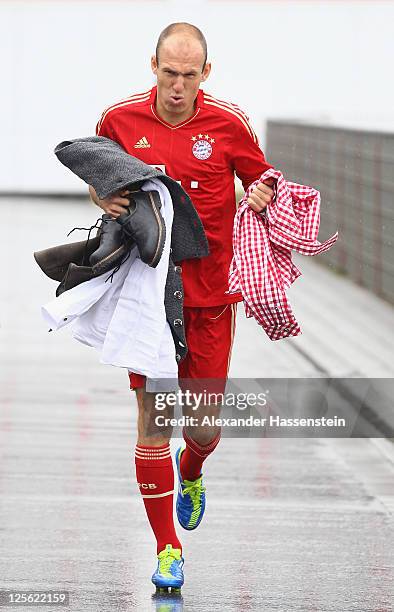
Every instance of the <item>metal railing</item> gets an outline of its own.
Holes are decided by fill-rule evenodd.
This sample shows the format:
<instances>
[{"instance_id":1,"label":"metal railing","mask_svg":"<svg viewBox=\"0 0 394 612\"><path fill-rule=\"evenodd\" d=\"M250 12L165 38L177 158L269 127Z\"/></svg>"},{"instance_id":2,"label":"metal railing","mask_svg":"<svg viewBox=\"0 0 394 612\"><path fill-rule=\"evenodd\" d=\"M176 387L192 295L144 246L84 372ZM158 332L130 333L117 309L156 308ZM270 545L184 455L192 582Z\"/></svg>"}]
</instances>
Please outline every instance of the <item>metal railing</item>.
<instances>
[{"instance_id":1,"label":"metal railing","mask_svg":"<svg viewBox=\"0 0 394 612\"><path fill-rule=\"evenodd\" d=\"M266 154L268 161L281 171L288 180L312 186L321 191L321 212L320 239L325 239L339 229L339 240L329 252L320 255L318 259L338 271L346 274L359 284L394 304L394 134L355 130L306 124L301 122L278 120L269 120L267 124Z\"/></svg>"}]
</instances>

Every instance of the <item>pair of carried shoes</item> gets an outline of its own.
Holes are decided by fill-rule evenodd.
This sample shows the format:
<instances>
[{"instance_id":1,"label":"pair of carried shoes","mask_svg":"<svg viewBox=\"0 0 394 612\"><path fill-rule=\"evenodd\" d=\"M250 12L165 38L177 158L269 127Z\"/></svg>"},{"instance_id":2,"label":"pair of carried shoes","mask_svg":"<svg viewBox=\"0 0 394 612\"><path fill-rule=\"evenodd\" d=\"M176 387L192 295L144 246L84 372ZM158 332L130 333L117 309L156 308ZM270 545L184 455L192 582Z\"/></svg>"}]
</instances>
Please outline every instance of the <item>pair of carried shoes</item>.
<instances>
[{"instance_id":1,"label":"pair of carried shoes","mask_svg":"<svg viewBox=\"0 0 394 612\"><path fill-rule=\"evenodd\" d=\"M161 204L159 193L155 191L133 191L128 197L130 203L125 213L115 219L107 214L103 215L96 237L85 241L57 246L33 253L36 261L45 274L51 278L60 282L56 292L57 296L81 283L114 269L124 261L133 246L137 246L141 260L151 267L156 267L160 260L164 246L166 233L164 221L160 212Z\"/></svg>"}]
</instances>

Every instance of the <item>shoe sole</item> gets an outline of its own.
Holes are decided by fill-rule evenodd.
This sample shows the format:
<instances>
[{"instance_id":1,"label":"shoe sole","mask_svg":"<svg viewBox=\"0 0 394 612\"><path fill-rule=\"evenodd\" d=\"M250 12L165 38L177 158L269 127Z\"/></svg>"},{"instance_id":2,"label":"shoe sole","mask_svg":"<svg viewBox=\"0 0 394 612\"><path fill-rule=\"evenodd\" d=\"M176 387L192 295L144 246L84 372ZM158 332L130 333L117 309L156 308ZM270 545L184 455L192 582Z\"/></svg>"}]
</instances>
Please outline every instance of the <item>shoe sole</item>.
<instances>
[{"instance_id":1,"label":"shoe sole","mask_svg":"<svg viewBox=\"0 0 394 612\"><path fill-rule=\"evenodd\" d=\"M161 258L164 248L166 236L166 228L165 223L154 200L152 193L148 192L149 197L158 223L159 233L158 244L154 256L152 260L148 265L153 268L157 266Z\"/></svg>"},{"instance_id":2,"label":"shoe sole","mask_svg":"<svg viewBox=\"0 0 394 612\"><path fill-rule=\"evenodd\" d=\"M170 589L168 588L175 589L179 589L183 586L184 582L183 580L180 584L179 580L174 584L168 584L157 582L159 583L154 582L153 578L152 581L152 582L157 589Z\"/></svg>"}]
</instances>

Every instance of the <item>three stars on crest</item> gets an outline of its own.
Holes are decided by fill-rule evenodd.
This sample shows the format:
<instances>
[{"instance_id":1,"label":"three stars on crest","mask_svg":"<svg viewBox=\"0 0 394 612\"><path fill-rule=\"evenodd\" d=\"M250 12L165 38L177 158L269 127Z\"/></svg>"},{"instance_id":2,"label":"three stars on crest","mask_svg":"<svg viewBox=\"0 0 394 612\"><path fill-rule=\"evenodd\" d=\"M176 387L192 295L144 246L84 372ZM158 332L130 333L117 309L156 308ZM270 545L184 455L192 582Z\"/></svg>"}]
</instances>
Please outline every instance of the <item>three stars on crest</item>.
<instances>
[{"instance_id":1,"label":"three stars on crest","mask_svg":"<svg viewBox=\"0 0 394 612\"><path fill-rule=\"evenodd\" d=\"M198 136L192 136L191 140L194 142L198 140L196 139L203 139L203 138L212 144L215 143L215 139L208 136L210 135L206 134L204 135L200 133Z\"/></svg>"}]
</instances>

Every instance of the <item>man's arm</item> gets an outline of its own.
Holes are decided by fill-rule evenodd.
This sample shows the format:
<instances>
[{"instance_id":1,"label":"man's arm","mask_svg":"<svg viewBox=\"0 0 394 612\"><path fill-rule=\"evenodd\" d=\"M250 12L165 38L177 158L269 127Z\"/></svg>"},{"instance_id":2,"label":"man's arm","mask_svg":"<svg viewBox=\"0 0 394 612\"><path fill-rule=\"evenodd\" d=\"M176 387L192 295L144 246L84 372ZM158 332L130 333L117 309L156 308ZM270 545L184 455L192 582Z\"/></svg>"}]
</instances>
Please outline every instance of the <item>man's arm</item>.
<instances>
[{"instance_id":1,"label":"man's arm","mask_svg":"<svg viewBox=\"0 0 394 612\"><path fill-rule=\"evenodd\" d=\"M233 145L233 149L235 153L233 159L234 169L237 175L241 180L246 191L250 184L256 180L268 169L273 167L266 160L264 154L260 148L257 137L247 121L246 125L236 125L235 138ZM265 181L258 183L254 188L247 201L250 207L256 212L262 212L271 201L274 196L274 191L271 187L275 184L275 179L270 178Z\"/></svg>"}]
</instances>

